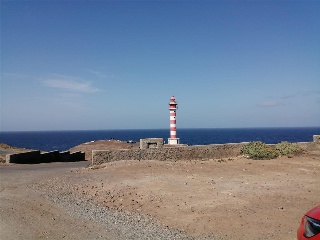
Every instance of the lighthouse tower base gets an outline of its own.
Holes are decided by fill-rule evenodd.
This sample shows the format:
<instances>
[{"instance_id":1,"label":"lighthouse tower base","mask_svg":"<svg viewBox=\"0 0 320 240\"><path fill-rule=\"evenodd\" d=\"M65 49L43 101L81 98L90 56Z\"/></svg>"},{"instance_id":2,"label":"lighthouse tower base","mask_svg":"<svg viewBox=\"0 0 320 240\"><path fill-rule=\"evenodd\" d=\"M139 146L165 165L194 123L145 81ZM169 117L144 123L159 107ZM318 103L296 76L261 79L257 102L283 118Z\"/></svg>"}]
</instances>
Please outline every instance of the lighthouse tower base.
<instances>
[{"instance_id":1,"label":"lighthouse tower base","mask_svg":"<svg viewBox=\"0 0 320 240\"><path fill-rule=\"evenodd\" d=\"M168 138L168 144L171 145L175 145L179 144L179 140L181 139L177 138Z\"/></svg>"}]
</instances>

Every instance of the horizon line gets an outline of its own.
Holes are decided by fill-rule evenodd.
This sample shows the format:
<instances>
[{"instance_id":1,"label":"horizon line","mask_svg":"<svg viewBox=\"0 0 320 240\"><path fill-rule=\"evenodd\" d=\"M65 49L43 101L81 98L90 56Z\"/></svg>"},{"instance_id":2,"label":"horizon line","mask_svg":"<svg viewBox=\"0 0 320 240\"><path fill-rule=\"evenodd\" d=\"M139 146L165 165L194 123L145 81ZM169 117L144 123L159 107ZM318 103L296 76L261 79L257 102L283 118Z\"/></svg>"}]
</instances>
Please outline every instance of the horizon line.
<instances>
[{"instance_id":1,"label":"horizon line","mask_svg":"<svg viewBox=\"0 0 320 240\"><path fill-rule=\"evenodd\" d=\"M51 130L0 130L0 135L1 133L10 132L62 132L87 131L129 131L150 130L166 130L170 131L170 129L168 128L131 128L125 129L127 128L120 129L116 128L114 129L75 129L71 130L71 129ZM320 128L320 126L306 126L290 127L286 127L280 126L282 127L198 127L184 128L186 127L177 128L177 131L182 130L195 130L216 129L273 129L277 128L281 129L287 128L285 129L292 128Z\"/></svg>"}]
</instances>

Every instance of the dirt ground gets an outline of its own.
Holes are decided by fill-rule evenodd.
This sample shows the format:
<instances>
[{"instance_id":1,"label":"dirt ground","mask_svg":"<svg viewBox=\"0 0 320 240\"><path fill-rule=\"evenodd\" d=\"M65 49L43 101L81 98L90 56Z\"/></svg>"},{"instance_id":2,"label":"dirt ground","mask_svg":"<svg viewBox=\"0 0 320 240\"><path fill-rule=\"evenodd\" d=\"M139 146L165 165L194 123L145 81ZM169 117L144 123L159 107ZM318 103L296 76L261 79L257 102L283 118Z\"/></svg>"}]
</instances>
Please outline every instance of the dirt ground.
<instances>
[{"instance_id":1,"label":"dirt ground","mask_svg":"<svg viewBox=\"0 0 320 240\"><path fill-rule=\"evenodd\" d=\"M274 239L283 240L296 239L296 231L305 212L316 205L320 205L320 152L313 152L291 158L283 157L272 160L250 160L242 157L204 161L180 161L176 162L154 161L123 161L108 163L96 168L74 168L66 173L60 173L58 177L53 174L39 177L32 180L44 189L58 188L60 194L71 196L75 199L84 197L94 204L119 212L137 212L155 219L165 226L183 231L188 235L197 238L208 236L217 236L226 239ZM11 188L8 184L5 189Z\"/></svg>"},{"instance_id":2,"label":"dirt ground","mask_svg":"<svg viewBox=\"0 0 320 240\"><path fill-rule=\"evenodd\" d=\"M30 150L22 148L19 148L13 147L3 143L0 143L0 164L6 162L6 154L10 154L19 153L30 151Z\"/></svg>"},{"instance_id":3,"label":"dirt ground","mask_svg":"<svg viewBox=\"0 0 320 240\"><path fill-rule=\"evenodd\" d=\"M105 164L103 168L97 169L83 169L75 171L75 174L67 180L74 183L71 191L88 198L92 201L108 208L120 211L135 211L153 217L165 225L184 231L189 235L197 237L209 235L222 236L228 239L296 239L296 230L304 213L313 206L320 205L320 159L319 155L305 155L292 158L283 157L278 159L261 161L248 160L242 157L207 161L170 162L150 161L122 161ZM51 185L61 184L62 179L50 180Z\"/></svg>"}]
</instances>

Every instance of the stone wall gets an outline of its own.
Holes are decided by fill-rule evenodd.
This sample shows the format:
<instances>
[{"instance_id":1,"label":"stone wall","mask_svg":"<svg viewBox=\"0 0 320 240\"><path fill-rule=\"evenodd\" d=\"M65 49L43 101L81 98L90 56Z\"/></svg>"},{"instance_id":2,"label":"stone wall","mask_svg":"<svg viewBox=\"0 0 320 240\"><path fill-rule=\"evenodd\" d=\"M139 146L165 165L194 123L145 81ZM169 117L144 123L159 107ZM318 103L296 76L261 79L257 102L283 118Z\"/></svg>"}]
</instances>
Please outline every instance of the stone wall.
<instances>
[{"instance_id":1,"label":"stone wall","mask_svg":"<svg viewBox=\"0 0 320 240\"><path fill-rule=\"evenodd\" d=\"M28 164L44 163L55 162L67 162L84 161L85 159L85 153L79 152L70 153L69 151L65 152L54 151L50 152L40 153L40 151L31 151L27 152L14 154L7 154L6 157L6 163Z\"/></svg>"},{"instance_id":2,"label":"stone wall","mask_svg":"<svg viewBox=\"0 0 320 240\"><path fill-rule=\"evenodd\" d=\"M214 144L210 145L188 146L167 147L157 148L136 149L124 150L92 150L92 165L98 165L104 163L115 161L124 160L156 160L167 161L190 160L199 160L216 159L230 157L234 157L239 156L244 145L249 143L231 143L227 144ZM304 150L309 151L320 151L320 144L319 135L314 135L313 142L301 142L295 143Z\"/></svg>"},{"instance_id":3,"label":"stone wall","mask_svg":"<svg viewBox=\"0 0 320 240\"><path fill-rule=\"evenodd\" d=\"M215 144L211 145L191 146L180 147L160 148L135 149L129 150L92 150L92 165L98 165L103 163L121 160L156 160L167 161L190 160L203 160L220 158L233 157L240 155L240 151L246 143L232 143L228 144Z\"/></svg>"}]
</instances>

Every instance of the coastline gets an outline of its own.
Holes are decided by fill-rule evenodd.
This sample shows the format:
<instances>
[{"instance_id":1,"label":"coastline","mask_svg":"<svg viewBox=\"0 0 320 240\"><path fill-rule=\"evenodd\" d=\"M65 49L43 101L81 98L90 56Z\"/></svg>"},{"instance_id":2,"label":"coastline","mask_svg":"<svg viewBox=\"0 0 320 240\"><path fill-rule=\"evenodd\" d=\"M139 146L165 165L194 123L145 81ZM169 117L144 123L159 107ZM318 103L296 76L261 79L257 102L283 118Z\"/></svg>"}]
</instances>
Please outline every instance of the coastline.
<instances>
[{"instance_id":1,"label":"coastline","mask_svg":"<svg viewBox=\"0 0 320 240\"><path fill-rule=\"evenodd\" d=\"M110 139L117 139L124 141L133 140L137 142L142 138L152 138L154 137L163 138L165 142L169 136L169 129L143 129L141 130L92 130L70 131L55 131L21 132L0 132L0 141L10 145L28 149L38 149L44 151L55 151L53 150L65 151L86 142ZM182 144L193 145L200 145L234 143L256 141L261 141L269 144L283 141L294 142L305 142L312 141L312 135L316 134L320 134L320 127L294 128L226 128L222 129L218 128L194 129L178 128L177 133Z\"/></svg>"}]
</instances>

